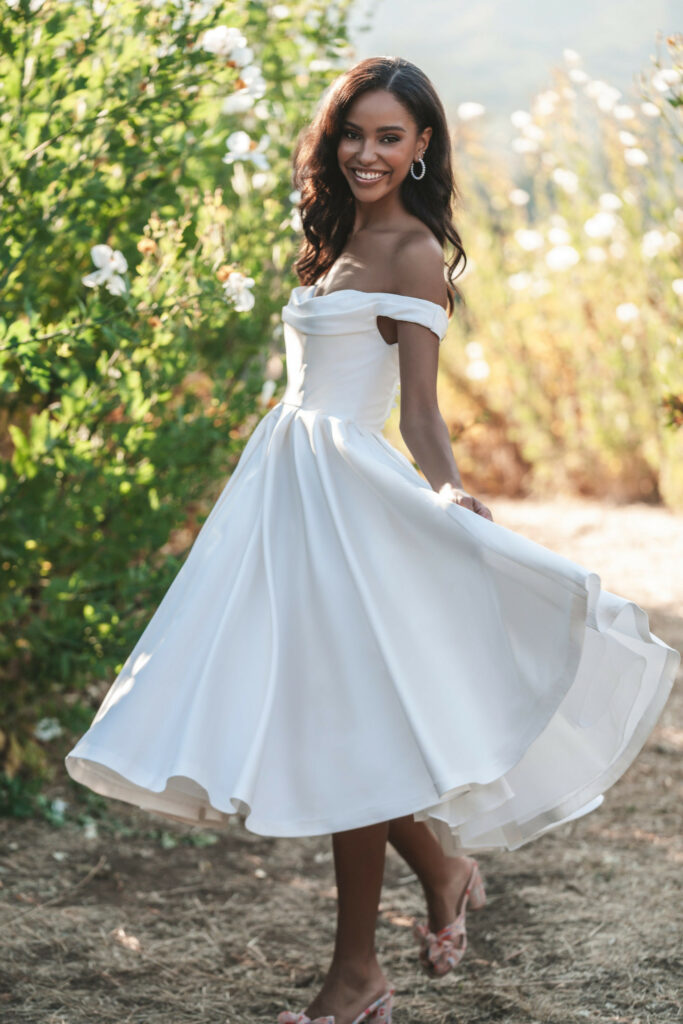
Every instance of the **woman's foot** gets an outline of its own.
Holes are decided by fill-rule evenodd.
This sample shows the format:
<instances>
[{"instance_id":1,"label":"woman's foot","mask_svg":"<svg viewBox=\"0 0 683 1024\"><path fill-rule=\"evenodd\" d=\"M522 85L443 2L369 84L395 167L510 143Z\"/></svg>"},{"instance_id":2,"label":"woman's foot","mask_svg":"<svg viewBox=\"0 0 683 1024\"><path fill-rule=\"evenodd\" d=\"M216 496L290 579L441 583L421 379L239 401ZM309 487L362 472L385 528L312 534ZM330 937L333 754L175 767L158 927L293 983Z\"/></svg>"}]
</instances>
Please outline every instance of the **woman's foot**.
<instances>
[{"instance_id":1,"label":"woman's foot","mask_svg":"<svg viewBox=\"0 0 683 1024\"><path fill-rule=\"evenodd\" d=\"M334 1016L336 1024L350 1024L370 1005L390 988L390 984L376 961L372 963L338 965L332 964L320 991L304 1012L312 1019L323 1016Z\"/></svg>"},{"instance_id":2,"label":"woman's foot","mask_svg":"<svg viewBox=\"0 0 683 1024\"><path fill-rule=\"evenodd\" d=\"M446 857L446 870L440 882L433 888L424 887L428 911L428 924L431 931L435 933L453 922L460 912L462 901L474 862L472 858L460 856L458 857Z\"/></svg>"}]
</instances>

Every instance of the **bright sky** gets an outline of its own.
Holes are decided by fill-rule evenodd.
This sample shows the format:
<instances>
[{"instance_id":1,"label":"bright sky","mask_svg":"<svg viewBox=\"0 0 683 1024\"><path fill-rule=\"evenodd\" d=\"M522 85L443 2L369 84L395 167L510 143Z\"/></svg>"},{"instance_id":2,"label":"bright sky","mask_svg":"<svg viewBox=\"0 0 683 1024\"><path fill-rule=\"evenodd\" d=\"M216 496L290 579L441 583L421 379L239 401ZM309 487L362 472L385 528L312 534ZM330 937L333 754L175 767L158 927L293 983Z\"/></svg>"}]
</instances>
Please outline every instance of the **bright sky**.
<instances>
[{"instance_id":1,"label":"bright sky","mask_svg":"<svg viewBox=\"0 0 683 1024\"><path fill-rule=\"evenodd\" d=\"M575 49L582 57L582 66L592 78L600 78L624 92L624 101L637 102L639 94L633 90L639 73L651 67L650 55L666 54L665 36L683 30L680 0L573 0L561 3L548 0L379 0L360 0L351 22L351 38L356 48L356 59L378 55L400 55L419 65L434 83L450 118L461 101L476 101L487 107L487 119L493 134L508 133L509 115L514 109L527 108L535 92L551 87L551 67L563 64L563 48ZM369 32L358 31L358 26L368 22L373 26ZM662 43L657 42L657 31L662 31Z\"/></svg>"}]
</instances>

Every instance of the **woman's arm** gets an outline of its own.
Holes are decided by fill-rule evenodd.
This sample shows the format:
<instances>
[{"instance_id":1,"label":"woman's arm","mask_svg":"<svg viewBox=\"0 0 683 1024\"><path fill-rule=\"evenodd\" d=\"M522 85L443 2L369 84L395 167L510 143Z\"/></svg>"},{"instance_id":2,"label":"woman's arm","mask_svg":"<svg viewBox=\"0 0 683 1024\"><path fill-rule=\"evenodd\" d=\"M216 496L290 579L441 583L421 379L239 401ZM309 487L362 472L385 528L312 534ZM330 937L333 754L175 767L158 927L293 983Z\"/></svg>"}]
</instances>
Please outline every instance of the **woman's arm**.
<instances>
[{"instance_id":1,"label":"woman's arm","mask_svg":"<svg viewBox=\"0 0 683 1024\"><path fill-rule=\"evenodd\" d=\"M464 490L452 449L448 428L439 410L437 396L437 378L439 347L439 338L427 327L407 321L397 321L400 379L400 409L399 428L403 439L432 488L437 491L445 488L452 500L492 520L491 512L484 504ZM396 257L394 279L400 292L429 300L445 307L446 289L443 274L443 256L439 245L422 235L404 244Z\"/></svg>"}]
</instances>

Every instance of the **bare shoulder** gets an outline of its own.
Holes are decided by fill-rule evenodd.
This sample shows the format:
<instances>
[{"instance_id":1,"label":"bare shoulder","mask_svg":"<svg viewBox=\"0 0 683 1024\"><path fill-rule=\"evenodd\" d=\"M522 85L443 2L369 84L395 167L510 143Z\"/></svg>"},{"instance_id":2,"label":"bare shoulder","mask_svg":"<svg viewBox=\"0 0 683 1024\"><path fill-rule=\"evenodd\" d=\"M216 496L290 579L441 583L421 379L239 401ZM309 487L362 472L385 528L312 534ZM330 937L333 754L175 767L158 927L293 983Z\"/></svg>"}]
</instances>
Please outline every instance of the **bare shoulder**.
<instances>
[{"instance_id":1,"label":"bare shoulder","mask_svg":"<svg viewBox=\"0 0 683 1024\"><path fill-rule=\"evenodd\" d=\"M444 273L444 259L442 247L429 229L422 227L404 233L395 248L392 257L392 277L397 292L435 302L447 310L447 290Z\"/></svg>"}]
</instances>

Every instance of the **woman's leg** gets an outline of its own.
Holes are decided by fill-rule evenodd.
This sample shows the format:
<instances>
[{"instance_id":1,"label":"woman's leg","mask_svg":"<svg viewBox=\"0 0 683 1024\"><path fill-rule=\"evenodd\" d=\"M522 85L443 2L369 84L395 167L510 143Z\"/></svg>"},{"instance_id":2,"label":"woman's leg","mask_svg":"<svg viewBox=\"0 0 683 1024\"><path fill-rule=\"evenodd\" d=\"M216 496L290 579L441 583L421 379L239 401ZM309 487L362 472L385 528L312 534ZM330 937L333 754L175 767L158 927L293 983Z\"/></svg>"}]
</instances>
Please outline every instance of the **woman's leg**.
<instances>
[{"instance_id":1,"label":"woman's leg","mask_svg":"<svg viewBox=\"0 0 683 1024\"><path fill-rule=\"evenodd\" d=\"M471 858L446 856L440 844L425 822L416 822L412 814L389 821L388 840L416 874L424 890L428 909L430 930L436 931L451 923L456 916L471 868Z\"/></svg>"},{"instance_id":2,"label":"woman's leg","mask_svg":"<svg viewBox=\"0 0 683 1024\"><path fill-rule=\"evenodd\" d=\"M351 1024L355 1017L388 988L388 981L378 964L375 948L375 930L383 877L389 822L379 824L336 833L332 837L337 891L337 928L333 957L321 990L305 1011L309 1017L334 1015L336 1024Z\"/></svg>"}]
</instances>

